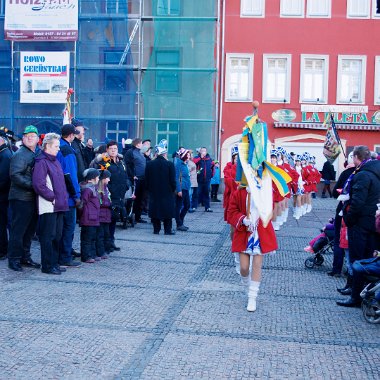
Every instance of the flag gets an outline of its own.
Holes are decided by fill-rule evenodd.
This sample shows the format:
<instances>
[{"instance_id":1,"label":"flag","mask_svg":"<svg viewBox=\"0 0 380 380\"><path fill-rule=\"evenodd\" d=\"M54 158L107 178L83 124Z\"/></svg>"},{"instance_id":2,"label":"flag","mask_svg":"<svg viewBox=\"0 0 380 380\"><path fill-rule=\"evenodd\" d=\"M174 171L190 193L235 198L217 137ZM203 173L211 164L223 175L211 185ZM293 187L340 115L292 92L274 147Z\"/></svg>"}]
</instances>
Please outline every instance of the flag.
<instances>
[{"instance_id":1,"label":"flag","mask_svg":"<svg viewBox=\"0 0 380 380\"><path fill-rule=\"evenodd\" d=\"M341 152L340 144L340 140L337 132L334 120L332 115L330 114L326 119L322 125L327 125L326 137L323 150L323 154L330 163L334 162Z\"/></svg>"}]
</instances>

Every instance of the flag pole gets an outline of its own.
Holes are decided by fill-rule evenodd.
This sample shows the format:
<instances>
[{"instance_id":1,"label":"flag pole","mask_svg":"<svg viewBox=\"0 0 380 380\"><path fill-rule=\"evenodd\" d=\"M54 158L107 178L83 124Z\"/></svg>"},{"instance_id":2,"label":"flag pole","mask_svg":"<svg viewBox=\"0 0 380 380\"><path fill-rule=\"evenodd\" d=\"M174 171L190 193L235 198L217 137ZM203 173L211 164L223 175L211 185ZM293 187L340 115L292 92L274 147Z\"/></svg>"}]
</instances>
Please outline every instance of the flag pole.
<instances>
[{"instance_id":1,"label":"flag pole","mask_svg":"<svg viewBox=\"0 0 380 380\"><path fill-rule=\"evenodd\" d=\"M336 127L334 120L333 114L331 113L330 112L331 124L332 128L334 132L336 138L341 148L343 154L346 160L347 160L347 157L341 141L337 130Z\"/></svg>"}]
</instances>

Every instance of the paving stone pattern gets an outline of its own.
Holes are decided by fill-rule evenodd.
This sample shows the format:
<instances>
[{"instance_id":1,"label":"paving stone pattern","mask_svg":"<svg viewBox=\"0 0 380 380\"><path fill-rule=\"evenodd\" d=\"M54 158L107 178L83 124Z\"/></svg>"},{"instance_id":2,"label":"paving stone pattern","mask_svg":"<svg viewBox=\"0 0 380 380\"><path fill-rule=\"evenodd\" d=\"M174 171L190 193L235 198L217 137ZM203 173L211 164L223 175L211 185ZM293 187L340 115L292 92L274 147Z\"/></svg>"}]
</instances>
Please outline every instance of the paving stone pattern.
<instances>
[{"instance_id":1,"label":"paving stone pattern","mask_svg":"<svg viewBox=\"0 0 380 380\"><path fill-rule=\"evenodd\" d=\"M187 232L178 232L175 236L153 235L151 224L138 224L135 228L117 229L117 243L122 249L107 260L94 264L83 264L79 269L69 269L59 277L46 275L37 270L25 269L23 273L10 272L4 261L0 262L1 297L0 308L0 379L380 379L380 327L365 322L359 309L347 309L336 306L335 302L339 297L335 288L344 284L344 278L330 278L325 273L331 268L332 254L326 254L324 265L313 269L305 269L304 262L308 255L302 249L335 212L336 200L315 198L313 212L297 221L292 217L278 233L280 251L265 258L263 279L256 313L246 312L246 298L235 270L230 248L229 230L223 220L223 211L220 204L213 204L214 213L205 213L201 210L187 216L186 223L191 229ZM39 245L33 242L33 257L39 262ZM78 232L73 245L79 249Z\"/></svg>"}]
</instances>

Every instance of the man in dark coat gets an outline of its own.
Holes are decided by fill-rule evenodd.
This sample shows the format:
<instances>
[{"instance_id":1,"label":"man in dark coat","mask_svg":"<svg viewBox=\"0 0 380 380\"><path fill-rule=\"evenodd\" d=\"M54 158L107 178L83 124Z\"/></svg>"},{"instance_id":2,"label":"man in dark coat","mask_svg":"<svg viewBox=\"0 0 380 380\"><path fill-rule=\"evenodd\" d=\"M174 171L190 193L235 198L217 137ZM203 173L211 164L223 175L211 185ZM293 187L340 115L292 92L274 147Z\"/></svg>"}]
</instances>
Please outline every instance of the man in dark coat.
<instances>
[{"instance_id":1,"label":"man in dark coat","mask_svg":"<svg viewBox=\"0 0 380 380\"><path fill-rule=\"evenodd\" d=\"M39 140L38 131L35 126L30 125L25 128L22 140L23 143L19 150L12 156L10 164L10 171L11 185L9 193L9 197L11 213L11 224L8 251L8 264L9 268L15 271L23 271L22 266L26 266L36 268L40 268L40 264L35 263L31 258L31 240L35 233L38 218L36 202L36 195L33 188L32 181L32 174L35 161L37 144Z\"/></svg>"},{"instance_id":2,"label":"man in dark coat","mask_svg":"<svg viewBox=\"0 0 380 380\"><path fill-rule=\"evenodd\" d=\"M326 190L329 194L331 199L332 197L332 193L330 187L331 181L335 180L335 171L333 165L329 162L331 161L326 160L325 164L324 162L323 168L321 172L322 177L324 181L324 186L322 192L322 198L326 198Z\"/></svg>"},{"instance_id":3,"label":"man in dark coat","mask_svg":"<svg viewBox=\"0 0 380 380\"><path fill-rule=\"evenodd\" d=\"M132 149L128 150L125 155L125 161L127 168L127 172L129 180L131 183L135 182L135 199L133 207L133 211L135 215L136 223L148 223L141 218L142 210L142 204L144 195L145 183L145 176L146 160L144 155L141 151L142 145L142 141L139 137L132 140Z\"/></svg>"},{"instance_id":4,"label":"man in dark coat","mask_svg":"<svg viewBox=\"0 0 380 380\"><path fill-rule=\"evenodd\" d=\"M89 166L86 161L85 148L84 144L85 132L85 128L82 121L73 118L72 123L78 133L75 136L73 142L72 140L71 146L74 150L77 163L77 169L78 183L83 182L83 174L84 170L88 168Z\"/></svg>"},{"instance_id":5,"label":"man in dark coat","mask_svg":"<svg viewBox=\"0 0 380 380\"><path fill-rule=\"evenodd\" d=\"M7 229L8 217L8 196L11 182L9 172L10 162L12 155L6 133L0 129L0 260L5 259L7 255L8 243Z\"/></svg>"},{"instance_id":6,"label":"man in dark coat","mask_svg":"<svg viewBox=\"0 0 380 380\"><path fill-rule=\"evenodd\" d=\"M162 139L155 149L157 156L157 158L147 163L145 174L146 187L147 187L149 194L149 217L151 218L154 230L154 234L159 234L161 227L161 220L163 220L165 235L172 235L176 234L172 230L172 219L175 215L175 191L176 187L175 172L175 168L173 163L167 160L167 141Z\"/></svg>"},{"instance_id":7,"label":"man in dark coat","mask_svg":"<svg viewBox=\"0 0 380 380\"><path fill-rule=\"evenodd\" d=\"M203 203L206 212L213 212L210 208L210 197L209 192L211 179L214 173L214 163L208 153L206 148L202 147L200 150L199 155L192 160L196 165L198 174L197 178L198 184L198 199L199 203Z\"/></svg>"},{"instance_id":8,"label":"man in dark coat","mask_svg":"<svg viewBox=\"0 0 380 380\"><path fill-rule=\"evenodd\" d=\"M357 260L367 259L372 257L374 251L377 247L376 224L376 218L375 216L380 195L380 161L370 159L371 154L367 146L355 146L353 153L354 162L356 169L353 174L348 180L346 186L349 195L349 199L345 204L343 210L343 218L348 228L349 255L349 259L352 264ZM361 281L353 281L351 297L345 301L338 301L337 304L341 306L352 307L360 306L361 302L360 293L364 285Z\"/></svg>"}]
</instances>

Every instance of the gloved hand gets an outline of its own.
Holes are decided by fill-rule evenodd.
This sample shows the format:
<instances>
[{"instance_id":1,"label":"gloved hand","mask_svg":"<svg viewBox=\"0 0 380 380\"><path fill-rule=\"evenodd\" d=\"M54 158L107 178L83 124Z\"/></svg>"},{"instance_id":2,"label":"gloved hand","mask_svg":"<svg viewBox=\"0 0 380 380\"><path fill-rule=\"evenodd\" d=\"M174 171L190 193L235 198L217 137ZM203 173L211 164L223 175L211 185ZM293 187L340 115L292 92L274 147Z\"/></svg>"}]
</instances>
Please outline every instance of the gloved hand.
<instances>
[{"instance_id":1,"label":"gloved hand","mask_svg":"<svg viewBox=\"0 0 380 380\"><path fill-rule=\"evenodd\" d=\"M243 224L248 227L249 225L250 227L251 222L250 221L246 216L243 220Z\"/></svg>"}]
</instances>

